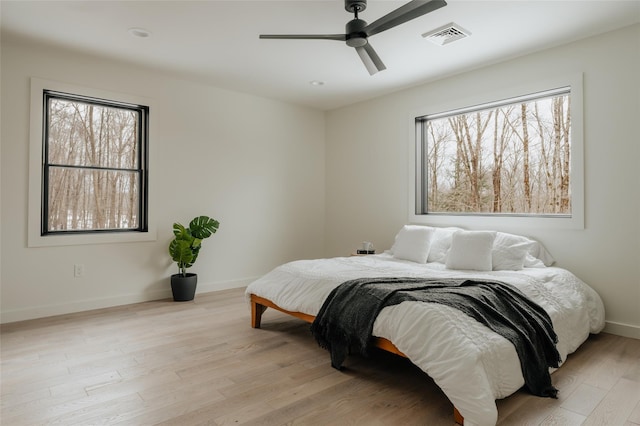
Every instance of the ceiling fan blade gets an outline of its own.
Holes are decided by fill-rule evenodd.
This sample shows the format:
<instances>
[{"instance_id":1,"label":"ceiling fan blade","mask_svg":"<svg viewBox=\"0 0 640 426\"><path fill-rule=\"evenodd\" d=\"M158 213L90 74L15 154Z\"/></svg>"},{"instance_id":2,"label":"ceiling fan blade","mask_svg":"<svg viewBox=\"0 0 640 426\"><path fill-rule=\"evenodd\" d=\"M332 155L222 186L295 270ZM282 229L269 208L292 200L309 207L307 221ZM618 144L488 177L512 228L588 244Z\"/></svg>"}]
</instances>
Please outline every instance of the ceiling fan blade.
<instances>
[{"instance_id":1,"label":"ceiling fan blade","mask_svg":"<svg viewBox=\"0 0 640 426\"><path fill-rule=\"evenodd\" d=\"M371 45L367 43L363 46L355 47L356 51L370 74L373 75L379 71L385 70L386 67Z\"/></svg>"},{"instance_id":2,"label":"ceiling fan blade","mask_svg":"<svg viewBox=\"0 0 640 426\"><path fill-rule=\"evenodd\" d=\"M364 28L364 32L369 36L379 33L438 9L447 5L446 1L442 0L413 0L408 3L398 8L368 25Z\"/></svg>"},{"instance_id":3,"label":"ceiling fan blade","mask_svg":"<svg viewBox=\"0 0 640 426\"><path fill-rule=\"evenodd\" d=\"M309 34L311 35L260 35L259 38L262 39L316 39L329 40L346 41L346 34L333 34L315 35Z\"/></svg>"}]
</instances>

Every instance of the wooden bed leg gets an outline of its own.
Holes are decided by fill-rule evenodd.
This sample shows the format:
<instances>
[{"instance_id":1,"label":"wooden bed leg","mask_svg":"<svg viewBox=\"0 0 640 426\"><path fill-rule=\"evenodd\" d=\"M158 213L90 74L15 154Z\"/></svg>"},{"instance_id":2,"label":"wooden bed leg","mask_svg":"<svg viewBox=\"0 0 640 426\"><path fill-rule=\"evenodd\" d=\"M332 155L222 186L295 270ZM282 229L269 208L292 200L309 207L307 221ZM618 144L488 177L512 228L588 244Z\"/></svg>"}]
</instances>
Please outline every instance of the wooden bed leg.
<instances>
[{"instance_id":1,"label":"wooden bed leg","mask_svg":"<svg viewBox=\"0 0 640 426\"><path fill-rule=\"evenodd\" d=\"M253 300L251 302L251 328L260 328L261 324L261 319L262 315L267 308L266 306L260 304Z\"/></svg>"},{"instance_id":2,"label":"wooden bed leg","mask_svg":"<svg viewBox=\"0 0 640 426\"><path fill-rule=\"evenodd\" d=\"M454 407L453 414L454 419L455 423L456 423L460 425L464 425L464 419L463 417L457 409L458 408Z\"/></svg>"}]
</instances>

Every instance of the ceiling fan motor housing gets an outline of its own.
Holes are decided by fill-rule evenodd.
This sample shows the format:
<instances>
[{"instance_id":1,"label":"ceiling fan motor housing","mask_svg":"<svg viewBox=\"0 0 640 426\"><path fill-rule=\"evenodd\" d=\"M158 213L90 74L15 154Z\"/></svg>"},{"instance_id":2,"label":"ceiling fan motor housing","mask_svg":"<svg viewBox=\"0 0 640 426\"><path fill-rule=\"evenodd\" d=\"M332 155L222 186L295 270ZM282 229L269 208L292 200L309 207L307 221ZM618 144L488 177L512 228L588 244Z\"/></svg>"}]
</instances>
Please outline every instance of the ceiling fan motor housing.
<instances>
[{"instance_id":1,"label":"ceiling fan motor housing","mask_svg":"<svg viewBox=\"0 0 640 426\"><path fill-rule=\"evenodd\" d=\"M351 47L358 47L363 46L367 44L367 36L363 29L368 25L366 21L359 19L353 19L347 23L345 28L346 38L346 44Z\"/></svg>"},{"instance_id":2,"label":"ceiling fan motor housing","mask_svg":"<svg viewBox=\"0 0 640 426\"><path fill-rule=\"evenodd\" d=\"M345 10L350 13L361 12L365 10L367 6L367 4L366 0L345 0Z\"/></svg>"}]
</instances>

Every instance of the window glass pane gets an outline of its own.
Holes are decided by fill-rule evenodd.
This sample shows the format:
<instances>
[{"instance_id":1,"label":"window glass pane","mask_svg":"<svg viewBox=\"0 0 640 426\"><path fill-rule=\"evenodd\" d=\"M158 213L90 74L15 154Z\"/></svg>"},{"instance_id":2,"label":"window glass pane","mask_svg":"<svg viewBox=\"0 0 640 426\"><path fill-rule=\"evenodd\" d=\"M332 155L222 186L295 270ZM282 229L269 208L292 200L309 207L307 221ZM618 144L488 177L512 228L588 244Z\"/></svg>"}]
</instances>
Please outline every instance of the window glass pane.
<instances>
[{"instance_id":1,"label":"window glass pane","mask_svg":"<svg viewBox=\"0 0 640 426\"><path fill-rule=\"evenodd\" d=\"M134 110L119 108L72 100L49 97L48 102L48 162L52 164L65 165L78 165L98 167L133 169L138 168L138 128L139 112Z\"/></svg>"},{"instance_id":2,"label":"window glass pane","mask_svg":"<svg viewBox=\"0 0 640 426\"><path fill-rule=\"evenodd\" d=\"M570 178L571 133L570 104L570 93L564 93L560 95L538 97L530 96L528 100L476 108L470 111L450 115L440 114L435 118L424 117L419 120L422 126L421 136L424 144L422 164L423 196L427 201L422 203L423 213L508 214L541 215L571 215Z\"/></svg>"},{"instance_id":3,"label":"window glass pane","mask_svg":"<svg viewBox=\"0 0 640 426\"><path fill-rule=\"evenodd\" d=\"M139 173L129 171L101 170L50 166L49 170L48 183L48 230L52 232L57 231L71 231L133 229L139 227Z\"/></svg>"}]
</instances>

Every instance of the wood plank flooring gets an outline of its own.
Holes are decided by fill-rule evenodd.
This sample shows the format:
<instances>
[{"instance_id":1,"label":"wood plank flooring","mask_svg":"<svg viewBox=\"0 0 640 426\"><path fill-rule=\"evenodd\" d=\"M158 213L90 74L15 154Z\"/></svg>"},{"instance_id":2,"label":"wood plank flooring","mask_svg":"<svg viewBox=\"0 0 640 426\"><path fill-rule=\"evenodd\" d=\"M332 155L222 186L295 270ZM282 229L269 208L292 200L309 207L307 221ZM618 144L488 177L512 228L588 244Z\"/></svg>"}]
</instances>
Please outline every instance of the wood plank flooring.
<instances>
[{"instance_id":1,"label":"wood plank flooring","mask_svg":"<svg viewBox=\"0 0 640 426\"><path fill-rule=\"evenodd\" d=\"M1 329L1 425L339 425L453 425L451 404L431 379L405 359L379 351L369 358L350 356L343 373L331 368L328 353L316 345L305 322L270 309L263 316L262 329L250 329L250 315L243 288L197 295L195 302L157 301L3 325ZM640 425L640 341L602 333L591 337L552 377L561 394L558 400L539 398L520 392L498 402L499 425L601 425L624 426Z\"/></svg>"}]
</instances>

